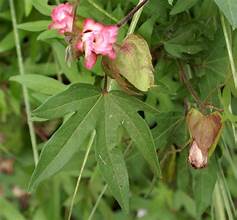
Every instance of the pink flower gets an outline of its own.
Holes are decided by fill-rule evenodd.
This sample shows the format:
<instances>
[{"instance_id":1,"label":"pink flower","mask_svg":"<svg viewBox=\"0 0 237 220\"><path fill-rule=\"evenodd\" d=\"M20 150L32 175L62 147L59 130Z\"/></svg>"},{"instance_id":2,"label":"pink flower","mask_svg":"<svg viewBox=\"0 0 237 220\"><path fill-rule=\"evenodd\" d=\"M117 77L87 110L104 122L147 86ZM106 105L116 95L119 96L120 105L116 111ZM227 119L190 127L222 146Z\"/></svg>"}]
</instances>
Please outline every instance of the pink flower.
<instances>
[{"instance_id":1,"label":"pink flower","mask_svg":"<svg viewBox=\"0 0 237 220\"><path fill-rule=\"evenodd\" d=\"M114 52L113 46L116 41L117 36L118 32L118 27L114 25L108 26L98 23L91 19L87 19L84 21L82 35L80 40L77 44L77 49L81 51L81 52L85 52L85 64L86 68L90 69L95 65L97 58L98 55L108 56L111 60L116 58L115 50Z\"/></svg>"},{"instance_id":2,"label":"pink flower","mask_svg":"<svg viewBox=\"0 0 237 220\"><path fill-rule=\"evenodd\" d=\"M54 8L52 11L51 15L52 19L52 23L49 25L49 29L56 29L61 34L63 34L67 32L72 32L73 24L73 17L74 19L73 10L73 5L69 3L64 3L66 4L61 4Z\"/></svg>"}]
</instances>

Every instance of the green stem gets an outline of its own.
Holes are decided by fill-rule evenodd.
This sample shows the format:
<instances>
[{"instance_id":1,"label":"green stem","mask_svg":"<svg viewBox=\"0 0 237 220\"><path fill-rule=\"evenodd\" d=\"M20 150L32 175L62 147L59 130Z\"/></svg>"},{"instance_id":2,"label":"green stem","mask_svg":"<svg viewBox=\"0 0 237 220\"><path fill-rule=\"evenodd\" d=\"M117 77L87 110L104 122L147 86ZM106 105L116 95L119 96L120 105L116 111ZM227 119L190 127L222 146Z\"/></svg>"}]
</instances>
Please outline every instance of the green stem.
<instances>
[{"instance_id":1,"label":"green stem","mask_svg":"<svg viewBox=\"0 0 237 220\"><path fill-rule=\"evenodd\" d=\"M221 16L221 21L223 30L226 43L228 53L229 57L230 64L233 77L234 81L235 88L237 88L237 75L236 68L234 60L232 48L231 43L229 38L227 29L224 16L222 14Z\"/></svg>"},{"instance_id":2,"label":"green stem","mask_svg":"<svg viewBox=\"0 0 237 220\"><path fill-rule=\"evenodd\" d=\"M86 151L82 166L81 167L79 175L77 181L73 196L71 202L69 210L68 219L69 220L71 219L73 207L77 193L78 192L81 179L83 171L85 167L89 154L95 138L96 132L95 130L94 130L91 135L87 148L87 151Z\"/></svg>"},{"instance_id":3,"label":"green stem","mask_svg":"<svg viewBox=\"0 0 237 220\"><path fill-rule=\"evenodd\" d=\"M144 6L140 8L134 15L128 31L127 34L128 35L133 34L137 25L137 24L139 20L144 7ZM144 0L139 0L139 1L138 5L142 3L143 1Z\"/></svg>"},{"instance_id":4,"label":"green stem","mask_svg":"<svg viewBox=\"0 0 237 220\"><path fill-rule=\"evenodd\" d=\"M26 87L24 85L22 86L23 90L23 94L26 111L28 127L29 127L30 136L32 147L35 165L37 165L39 156L38 155L36 139L33 122L32 122L30 114L31 112L31 108L29 100L29 95ZM20 75L24 75L25 73L23 62L22 51L21 53L21 48L17 26L16 15L15 8L13 0L9 0L11 15L13 27L14 36L15 40L18 63Z\"/></svg>"},{"instance_id":5,"label":"green stem","mask_svg":"<svg viewBox=\"0 0 237 220\"><path fill-rule=\"evenodd\" d=\"M108 187L108 184L106 184L100 194L99 197L98 197L96 202L88 218L88 220L92 220L92 219L99 204L102 198Z\"/></svg>"},{"instance_id":6,"label":"green stem","mask_svg":"<svg viewBox=\"0 0 237 220\"><path fill-rule=\"evenodd\" d=\"M102 8L96 3L92 0L88 0L89 3L99 11L106 16L112 20L117 23L118 21L118 19L117 19L111 15L106 11Z\"/></svg>"}]
</instances>

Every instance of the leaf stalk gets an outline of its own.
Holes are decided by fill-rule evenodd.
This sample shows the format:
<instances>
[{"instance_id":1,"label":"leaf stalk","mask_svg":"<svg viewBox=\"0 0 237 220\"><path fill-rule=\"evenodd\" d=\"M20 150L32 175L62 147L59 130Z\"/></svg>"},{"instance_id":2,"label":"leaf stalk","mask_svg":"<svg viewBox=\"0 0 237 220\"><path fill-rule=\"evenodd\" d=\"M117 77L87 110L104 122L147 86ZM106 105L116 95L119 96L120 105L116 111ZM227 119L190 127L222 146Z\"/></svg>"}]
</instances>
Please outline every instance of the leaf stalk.
<instances>
[{"instance_id":1,"label":"leaf stalk","mask_svg":"<svg viewBox=\"0 0 237 220\"><path fill-rule=\"evenodd\" d=\"M128 33L129 34L134 32L136 25L139 19L142 12L143 8L144 7L146 3L148 3L149 0L140 0L138 5L130 11L128 15L123 18L117 25L118 27L122 27L124 25L132 18L133 18L133 21L130 26Z\"/></svg>"}]
</instances>

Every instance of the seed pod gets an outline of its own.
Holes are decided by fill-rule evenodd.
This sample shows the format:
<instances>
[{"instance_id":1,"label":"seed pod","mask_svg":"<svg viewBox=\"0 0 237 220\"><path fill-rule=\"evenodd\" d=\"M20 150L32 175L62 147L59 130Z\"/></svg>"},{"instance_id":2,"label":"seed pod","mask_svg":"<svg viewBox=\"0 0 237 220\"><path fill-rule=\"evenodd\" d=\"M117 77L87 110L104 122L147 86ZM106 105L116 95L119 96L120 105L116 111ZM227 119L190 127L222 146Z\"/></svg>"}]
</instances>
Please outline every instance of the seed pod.
<instances>
[{"instance_id":1,"label":"seed pod","mask_svg":"<svg viewBox=\"0 0 237 220\"><path fill-rule=\"evenodd\" d=\"M213 153L218 142L223 127L222 118L221 114L219 112L215 112L211 114L207 115L203 115L202 113L195 109L191 109L187 116L187 124L189 131L192 140L188 159L190 164L195 168L202 168L207 166L208 161L208 157Z\"/></svg>"}]
</instances>

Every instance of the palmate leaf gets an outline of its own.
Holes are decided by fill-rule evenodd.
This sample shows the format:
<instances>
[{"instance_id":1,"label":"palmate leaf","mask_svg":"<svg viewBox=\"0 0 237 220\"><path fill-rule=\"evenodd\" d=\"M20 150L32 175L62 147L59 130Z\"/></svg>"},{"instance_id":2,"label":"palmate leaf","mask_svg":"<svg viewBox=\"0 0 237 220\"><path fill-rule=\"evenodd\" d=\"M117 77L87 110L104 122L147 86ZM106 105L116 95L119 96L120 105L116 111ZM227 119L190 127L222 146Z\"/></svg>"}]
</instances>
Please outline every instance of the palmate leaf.
<instances>
[{"instance_id":1,"label":"palmate leaf","mask_svg":"<svg viewBox=\"0 0 237 220\"><path fill-rule=\"evenodd\" d=\"M214 40L209 44L209 47L205 57L200 65L200 68L198 68L196 73L202 76L200 80L199 86L201 97L202 99L206 99L210 94L217 91L219 86L225 81L226 77L228 77L228 67L229 69L228 56L227 51L225 45L225 41L222 33L221 32L216 35L216 36ZM218 104L218 100L217 96L212 95L210 99L207 101L209 101L214 104Z\"/></svg>"},{"instance_id":2,"label":"palmate leaf","mask_svg":"<svg viewBox=\"0 0 237 220\"><path fill-rule=\"evenodd\" d=\"M188 10L195 5L198 1L199 0L178 0L176 4L174 6L170 13L171 15L175 15L177 14Z\"/></svg>"},{"instance_id":3,"label":"palmate leaf","mask_svg":"<svg viewBox=\"0 0 237 220\"><path fill-rule=\"evenodd\" d=\"M215 0L216 3L220 9L224 14L227 18L230 23L234 29L237 28L237 1L235 0Z\"/></svg>"},{"instance_id":4,"label":"palmate leaf","mask_svg":"<svg viewBox=\"0 0 237 220\"><path fill-rule=\"evenodd\" d=\"M32 190L42 181L60 171L65 165L80 148L86 139L95 128L97 134L95 140L95 150L96 156L102 175L108 184L113 195L126 212L129 208L129 187L128 174L123 156L118 146L118 128L124 127L136 146L150 166L156 175L160 175L160 169L155 149L155 145L149 128L144 120L138 115L137 111L149 111L157 114L157 110L139 100L118 91L114 91L107 94L103 94L98 90L91 86L82 84L74 84L64 91L48 99L45 103L33 112L34 116L48 119L52 119L57 117L61 117L69 113L74 113L55 133L46 144L41 154L40 159L31 179L30 188Z\"/></svg>"}]
</instances>

